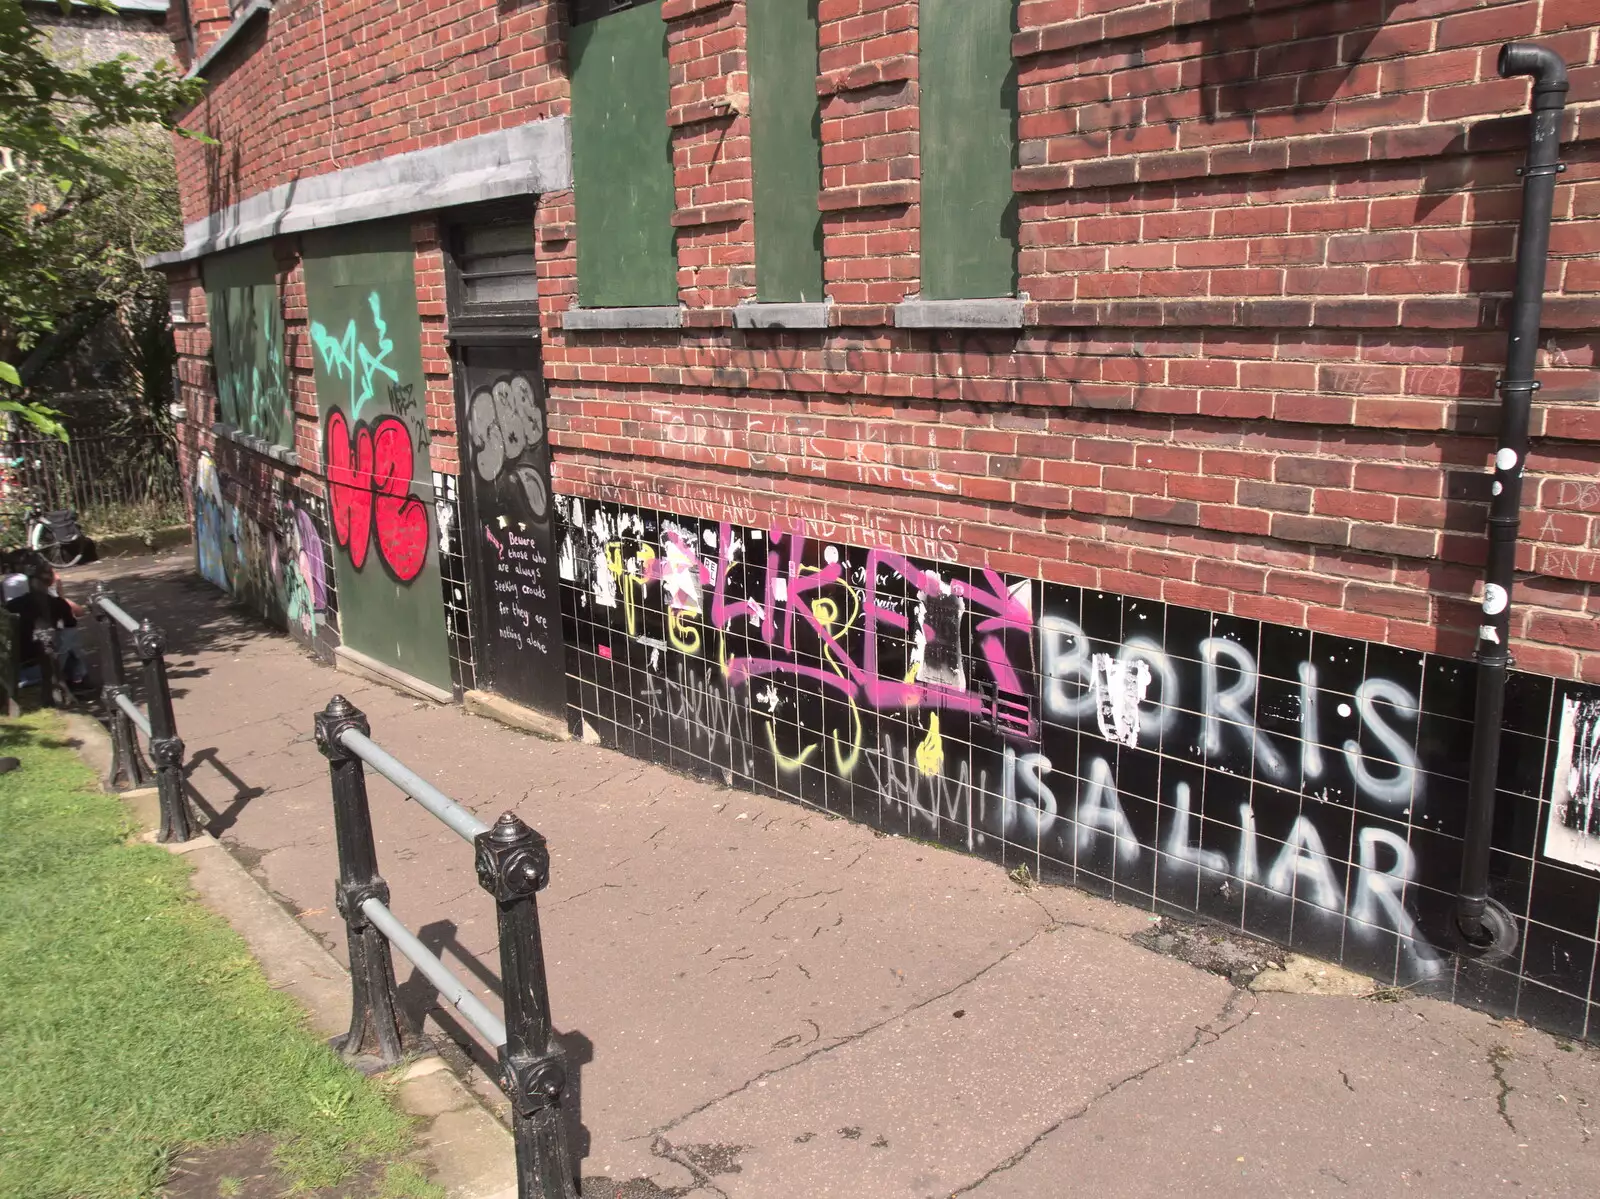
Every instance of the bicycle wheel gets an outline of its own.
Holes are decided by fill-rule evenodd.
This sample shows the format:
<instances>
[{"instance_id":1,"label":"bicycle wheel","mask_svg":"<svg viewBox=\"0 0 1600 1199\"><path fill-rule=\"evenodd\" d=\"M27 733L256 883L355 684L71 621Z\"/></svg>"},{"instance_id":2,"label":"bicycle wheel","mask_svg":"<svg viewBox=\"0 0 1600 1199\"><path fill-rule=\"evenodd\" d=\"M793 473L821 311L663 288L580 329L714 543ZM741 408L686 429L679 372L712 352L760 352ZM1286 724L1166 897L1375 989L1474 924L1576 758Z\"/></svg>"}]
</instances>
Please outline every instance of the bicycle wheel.
<instances>
[{"instance_id":1,"label":"bicycle wheel","mask_svg":"<svg viewBox=\"0 0 1600 1199\"><path fill-rule=\"evenodd\" d=\"M52 527L45 521L39 521L30 530L30 547L42 555L48 563L58 566L71 566L78 563L82 555L81 546L76 542L64 544L58 540Z\"/></svg>"}]
</instances>

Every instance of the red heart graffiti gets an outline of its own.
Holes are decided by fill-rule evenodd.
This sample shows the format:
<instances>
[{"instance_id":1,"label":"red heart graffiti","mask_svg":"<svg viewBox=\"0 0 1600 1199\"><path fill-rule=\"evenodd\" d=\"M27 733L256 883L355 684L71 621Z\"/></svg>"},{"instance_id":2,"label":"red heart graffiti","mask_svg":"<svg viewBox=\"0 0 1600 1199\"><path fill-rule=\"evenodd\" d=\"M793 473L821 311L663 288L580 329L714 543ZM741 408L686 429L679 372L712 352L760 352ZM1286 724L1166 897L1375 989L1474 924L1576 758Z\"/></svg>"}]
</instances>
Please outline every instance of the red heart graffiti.
<instances>
[{"instance_id":1,"label":"red heart graffiti","mask_svg":"<svg viewBox=\"0 0 1600 1199\"><path fill-rule=\"evenodd\" d=\"M353 566L359 570L364 565L369 542L374 497L372 487L373 447L369 432L362 426L353 447L344 414L336 409L330 415L326 426L327 472L330 485L330 503L337 543L349 552Z\"/></svg>"},{"instance_id":2,"label":"red heart graffiti","mask_svg":"<svg viewBox=\"0 0 1600 1199\"><path fill-rule=\"evenodd\" d=\"M421 570L428 548L428 522L426 509L421 501L409 493L414 463L414 451L408 426L394 417L383 417L373 431L374 471L377 482L377 496L375 502L375 524L380 554L396 576L405 581L413 580Z\"/></svg>"},{"instance_id":3,"label":"red heart graffiti","mask_svg":"<svg viewBox=\"0 0 1600 1199\"><path fill-rule=\"evenodd\" d=\"M359 422L352 434L344 414L336 409L327 420L326 439L330 497L336 541L349 553L353 567L362 569L374 531L380 556L394 576L405 583L417 577L425 561L428 543L428 522L425 504L410 493L415 456L409 428L395 416L383 416L371 428Z\"/></svg>"}]
</instances>

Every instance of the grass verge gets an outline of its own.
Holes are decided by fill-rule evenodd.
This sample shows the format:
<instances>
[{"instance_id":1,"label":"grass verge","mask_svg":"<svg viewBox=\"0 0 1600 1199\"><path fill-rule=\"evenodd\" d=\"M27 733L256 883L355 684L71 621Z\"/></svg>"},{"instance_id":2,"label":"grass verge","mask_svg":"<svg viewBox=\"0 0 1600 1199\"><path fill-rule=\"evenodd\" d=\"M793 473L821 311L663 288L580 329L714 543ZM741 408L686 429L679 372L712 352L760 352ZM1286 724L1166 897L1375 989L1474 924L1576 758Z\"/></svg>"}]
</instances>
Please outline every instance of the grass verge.
<instances>
[{"instance_id":1,"label":"grass verge","mask_svg":"<svg viewBox=\"0 0 1600 1199\"><path fill-rule=\"evenodd\" d=\"M0 722L0 752L20 758L20 768L0 778L0 1087L0 1195L94 1199L148 1195L161 1184L171 1155L182 1146L216 1144L252 1135L272 1137L278 1165L297 1189L327 1187L375 1169L383 1195L431 1197L441 1194L402 1159L410 1149L409 1120L390 1105L381 1087L348 1069L306 1027L293 1001L273 991L239 936L190 896L187 863L156 846L126 844L128 824L117 799L97 792L92 775L60 735L60 725L51 712Z\"/></svg>"}]
</instances>

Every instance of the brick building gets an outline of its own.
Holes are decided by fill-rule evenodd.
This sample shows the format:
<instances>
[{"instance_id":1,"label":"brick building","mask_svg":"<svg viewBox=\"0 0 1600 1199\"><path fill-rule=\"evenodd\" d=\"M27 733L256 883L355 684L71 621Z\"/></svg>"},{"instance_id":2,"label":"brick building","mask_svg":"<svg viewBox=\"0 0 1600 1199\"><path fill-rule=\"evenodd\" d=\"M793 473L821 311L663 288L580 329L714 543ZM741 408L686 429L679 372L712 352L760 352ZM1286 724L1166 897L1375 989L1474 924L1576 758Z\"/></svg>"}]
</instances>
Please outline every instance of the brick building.
<instances>
[{"instance_id":1,"label":"brick building","mask_svg":"<svg viewBox=\"0 0 1600 1199\"><path fill-rule=\"evenodd\" d=\"M178 142L187 244L170 256L200 571L322 652L441 701L491 691L627 752L978 854L1159 911L1207 915L1395 982L1584 1037L1599 1033L1600 807L1600 17L1591 0L653 0L460 0L381 11L343 0L192 0L170 28L179 52L211 85L186 122L216 143ZM1498 76L1497 51L1530 38L1558 53L1570 72L1518 556L1489 879L1508 934L1487 954L1462 945L1451 917L1462 861L1485 541L1528 124L1529 81Z\"/></svg>"}]
</instances>

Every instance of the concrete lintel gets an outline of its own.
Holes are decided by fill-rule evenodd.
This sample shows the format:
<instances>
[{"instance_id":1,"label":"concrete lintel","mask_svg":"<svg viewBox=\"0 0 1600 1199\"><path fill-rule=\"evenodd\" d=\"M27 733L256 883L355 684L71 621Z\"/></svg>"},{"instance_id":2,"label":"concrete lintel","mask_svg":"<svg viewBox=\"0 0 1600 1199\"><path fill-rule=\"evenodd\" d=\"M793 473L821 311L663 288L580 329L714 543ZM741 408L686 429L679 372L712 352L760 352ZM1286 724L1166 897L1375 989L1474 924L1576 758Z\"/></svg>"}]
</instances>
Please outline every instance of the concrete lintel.
<instances>
[{"instance_id":1,"label":"concrete lintel","mask_svg":"<svg viewBox=\"0 0 1600 1199\"><path fill-rule=\"evenodd\" d=\"M735 328L771 330L798 329L826 329L829 324L829 303L752 302L739 304L732 309Z\"/></svg>"},{"instance_id":2,"label":"concrete lintel","mask_svg":"<svg viewBox=\"0 0 1600 1199\"><path fill-rule=\"evenodd\" d=\"M944 300L908 299L895 307L895 325L901 328L952 329L1019 329L1023 327L1025 301L1020 298L1005 298Z\"/></svg>"},{"instance_id":3,"label":"concrete lintel","mask_svg":"<svg viewBox=\"0 0 1600 1199\"><path fill-rule=\"evenodd\" d=\"M144 264L152 268L176 265L222 250L277 236L459 206L470 203L563 190L571 186L570 133L565 115L452 141L440 146L393 155L357 166L291 181L186 225L184 248L151 256Z\"/></svg>"},{"instance_id":4,"label":"concrete lintel","mask_svg":"<svg viewBox=\"0 0 1600 1199\"><path fill-rule=\"evenodd\" d=\"M212 431L215 436L229 441L288 466L298 468L298 453L286 446L271 442L258 436L247 433L225 422L213 422Z\"/></svg>"},{"instance_id":5,"label":"concrete lintel","mask_svg":"<svg viewBox=\"0 0 1600 1199\"><path fill-rule=\"evenodd\" d=\"M408 694L440 704L454 704L454 697L451 692L437 687L346 646L339 646L334 650L335 664L338 670L371 680Z\"/></svg>"},{"instance_id":6,"label":"concrete lintel","mask_svg":"<svg viewBox=\"0 0 1600 1199\"><path fill-rule=\"evenodd\" d=\"M265 18L273 6L273 0L252 0L249 4L241 11L208 49L198 57L185 77L192 78L203 76L205 70L253 25L257 18Z\"/></svg>"},{"instance_id":7,"label":"concrete lintel","mask_svg":"<svg viewBox=\"0 0 1600 1199\"><path fill-rule=\"evenodd\" d=\"M676 306L572 308L563 313L563 329L570 331L594 331L644 329L677 329L682 327L682 309Z\"/></svg>"}]
</instances>

